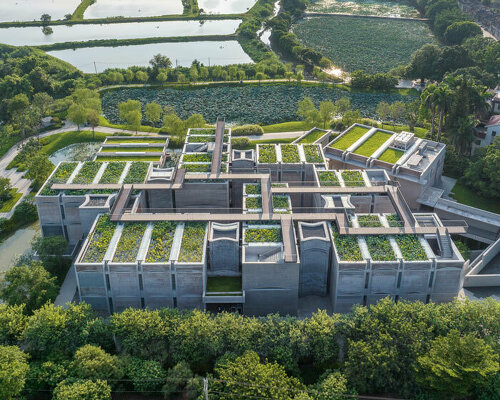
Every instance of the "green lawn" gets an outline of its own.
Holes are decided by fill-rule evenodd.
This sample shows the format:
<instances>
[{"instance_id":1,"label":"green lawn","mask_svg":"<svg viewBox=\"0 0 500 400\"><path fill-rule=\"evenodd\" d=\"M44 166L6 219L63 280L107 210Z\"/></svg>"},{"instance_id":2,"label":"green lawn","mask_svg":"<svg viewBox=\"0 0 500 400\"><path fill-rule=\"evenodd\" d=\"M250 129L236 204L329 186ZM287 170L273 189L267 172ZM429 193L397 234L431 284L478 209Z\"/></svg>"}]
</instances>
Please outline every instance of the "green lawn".
<instances>
[{"instance_id":1,"label":"green lawn","mask_svg":"<svg viewBox=\"0 0 500 400\"><path fill-rule=\"evenodd\" d=\"M72 144L90 142L102 142L110 135L105 133L95 132L94 136L91 131L72 131L70 132L65 132L54 135L44 138L40 139L40 142L43 146L41 151L46 155L50 155L59 150L63 148Z\"/></svg>"},{"instance_id":2,"label":"green lawn","mask_svg":"<svg viewBox=\"0 0 500 400\"><path fill-rule=\"evenodd\" d=\"M106 156L99 156L96 161L149 161L158 162L160 161L160 157L156 157L136 156L124 156L120 157Z\"/></svg>"},{"instance_id":3,"label":"green lawn","mask_svg":"<svg viewBox=\"0 0 500 400\"><path fill-rule=\"evenodd\" d=\"M299 141L299 143L303 144L304 143L313 143L320 138L326 134L326 132L317 130L315 130Z\"/></svg>"},{"instance_id":4,"label":"green lawn","mask_svg":"<svg viewBox=\"0 0 500 400\"><path fill-rule=\"evenodd\" d=\"M99 116L99 126L112 127L110 128L129 130L126 125L114 124L110 123L105 117L101 116ZM160 130L160 128L156 128L149 126L141 125L141 126L138 131L143 132L154 133L158 133Z\"/></svg>"},{"instance_id":5,"label":"green lawn","mask_svg":"<svg viewBox=\"0 0 500 400\"><path fill-rule=\"evenodd\" d=\"M299 131L307 131L313 128L313 125L305 121L289 121L291 122L286 122L275 124L262 126L264 133L292 132Z\"/></svg>"},{"instance_id":6,"label":"green lawn","mask_svg":"<svg viewBox=\"0 0 500 400\"><path fill-rule=\"evenodd\" d=\"M154 143L166 143L166 138L146 138L148 139L138 138L136 139L132 137L130 138L125 139L115 138L109 137L106 142L107 144L120 143L135 143L139 144Z\"/></svg>"},{"instance_id":7,"label":"green lawn","mask_svg":"<svg viewBox=\"0 0 500 400\"><path fill-rule=\"evenodd\" d=\"M404 153L403 151L395 149L389 148L387 148L378 159L382 161L394 164L399 160Z\"/></svg>"},{"instance_id":8,"label":"green lawn","mask_svg":"<svg viewBox=\"0 0 500 400\"><path fill-rule=\"evenodd\" d=\"M0 212L10 212L12 209L17 203L22 196L22 193L16 191L18 190L14 188L13 187L10 191L12 198L6 201L1 204Z\"/></svg>"},{"instance_id":9,"label":"green lawn","mask_svg":"<svg viewBox=\"0 0 500 400\"><path fill-rule=\"evenodd\" d=\"M386 142L393 134L387 132L377 131L360 146L353 153L369 157Z\"/></svg>"},{"instance_id":10,"label":"green lawn","mask_svg":"<svg viewBox=\"0 0 500 400\"><path fill-rule=\"evenodd\" d=\"M161 153L164 149L161 147L104 147L99 151L104 152L157 152Z\"/></svg>"},{"instance_id":11,"label":"green lawn","mask_svg":"<svg viewBox=\"0 0 500 400\"><path fill-rule=\"evenodd\" d=\"M355 126L347 132L329 147L340 149L338 150L345 150L348 148L358 140L370 129L359 126Z\"/></svg>"},{"instance_id":12,"label":"green lawn","mask_svg":"<svg viewBox=\"0 0 500 400\"><path fill-rule=\"evenodd\" d=\"M452 191L454 193L454 197L458 202L474 207L499 214L500 214L500 201L497 199L486 198L478 196L474 189L472 189L462 184L457 182Z\"/></svg>"},{"instance_id":13,"label":"green lawn","mask_svg":"<svg viewBox=\"0 0 500 400\"><path fill-rule=\"evenodd\" d=\"M207 277L207 283L206 292L222 292L240 292L242 289L241 277Z\"/></svg>"}]
</instances>

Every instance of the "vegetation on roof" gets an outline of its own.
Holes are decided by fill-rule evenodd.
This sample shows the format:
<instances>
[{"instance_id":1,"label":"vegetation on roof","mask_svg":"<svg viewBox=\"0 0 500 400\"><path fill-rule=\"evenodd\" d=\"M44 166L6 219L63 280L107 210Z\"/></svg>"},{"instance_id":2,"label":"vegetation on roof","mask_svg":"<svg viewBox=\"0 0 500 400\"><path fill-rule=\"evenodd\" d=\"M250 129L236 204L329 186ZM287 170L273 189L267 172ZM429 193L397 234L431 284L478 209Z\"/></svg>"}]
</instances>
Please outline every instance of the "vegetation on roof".
<instances>
[{"instance_id":1,"label":"vegetation on roof","mask_svg":"<svg viewBox=\"0 0 500 400\"><path fill-rule=\"evenodd\" d=\"M164 138L145 138L147 139L141 138L136 138L138 139L132 138L134 137L119 139L121 138L114 138L110 137L106 139L106 144L114 143L118 144L121 143L135 143L139 144L154 143L166 143L166 139Z\"/></svg>"},{"instance_id":2,"label":"vegetation on roof","mask_svg":"<svg viewBox=\"0 0 500 400\"><path fill-rule=\"evenodd\" d=\"M388 148L382 153L378 159L382 161L394 164L403 156L404 152L401 150L390 148Z\"/></svg>"},{"instance_id":3,"label":"vegetation on roof","mask_svg":"<svg viewBox=\"0 0 500 400\"><path fill-rule=\"evenodd\" d=\"M164 148L160 147L132 147L123 146L119 147L102 147L99 152L146 152L150 153L153 152L162 153Z\"/></svg>"},{"instance_id":4,"label":"vegetation on roof","mask_svg":"<svg viewBox=\"0 0 500 400\"><path fill-rule=\"evenodd\" d=\"M264 243L280 242L282 241L281 228L250 228L245 230L245 240L247 243L258 242Z\"/></svg>"},{"instance_id":5,"label":"vegetation on roof","mask_svg":"<svg viewBox=\"0 0 500 400\"><path fill-rule=\"evenodd\" d=\"M381 131L377 131L371 136L354 151L355 154L363 155L364 156L369 157L385 143L393 134L391 133Z\"/></svg>"},{"instance_id":6,"label":"vegetation on roof","mask_svg":"<svg viewBox=\"0 0 500 400\"><path fill-rule=\"evenodd\" d=\"M279 209L284 209L288 210L290 208L289 201L289 196L287 195L274 195L272 196L273 208L274 210Z\"/></svg>"},{"instance_id":7,"label":"vegetation on roof","mask_svg":"<svg viewBox=\"0 0 500 400\"><path fill-rule=\"evenodd\" d=\"M242 286L241 277L230 277L216 276L207 278L206 294L210 296L210 292L241 292Z\"/></svg>"},{"instance_id":8,"label":"vegetation on roof","mask_svg":"<svg viewBox=\"0 0 500 400\"><path fill-rule=\"evenodd\" d=\"M88 161L90 162L85 162L74 179L72 183L79 184L91 184L102 165L102 162L92 161Z\"/></svg>"},{"instance_id":9,"label":"vegetation on roof","mask_svg":"<svg viewBox=\"0 0 500 400\"><path fill-rule=\"evenodd\" d=\"M340 186L340 183L338 178L335 172L333 171L318 171L318 176L320 183L321 186Z\"/></svg>"},{"instance_id":10,"label":"vegetation on roof","mask_svg":"<svg viewBox=\"0 0 500 400\"><path fill-rule=\"evenodd\" d=\"M348 148L358 140L366 133L367 133L369 129L364 127L358 126L356 125L350 129L345 133L339 137L336 141L331 144L330 147L335 148L341 150L345 150Z\"/></svg>"},{"instance_id":11,"label":"vegetation on roof","mask_svg":"<svg viewBox=\"0 0 500 400\"><path fill-rule=\"evenodd\" d=\"M186 163L188 164L182 164L181 168L185 168L187 172L205 172L207 173L211 171L211 164L192 164Z\"/></svg>"},{"instance_id":12,"label":"vegetation on roof","mask_svg":"<svg viewBox=\"0 0 500 400\"><path fill-rule=\"evenodd\" d=\"M397 214L390 214L386 216L386 218L390 227L401 227L403 226L403 222L402 222Z\"/></svg>"},{"instance_id":13,"label":"vegetation on roof","mask_svg":"<svg viewBox=\"0 0 500 400\"><path fill-rule=\"evenodd\" d=\"M204 241L207 224L203 222L187 222L185 224L179 257L178 262L201 262L203 258L205 241Z\"/></svg>"},{"instance_id":14,"label":"vegetation on roof","mask_svg":"<svg viewBox=\"0 0 500 400\"><path fill-rule=\"evenodd\" d=\"M303 147L306 160L306 162L311 163L322 163L323 161L319 145L315 145L305 144Z\"/></svg>"},{"instance_id":15,"label":"vegetation on roof","mask_svg":"<svg viewBox=\"0 0 500 400\"><path fill-rule=\"evenodd\" d=\"M184 154L182 158L183 162L211 162L212 160L212 154L208 153L195 153L191 154Z\"/></svg>"},{"instance_id":16,"label":"vegetation on roof","mask_svg":"<svg viewBox=\"0 0 500 400\"><path fill-rule=\"evenodd\" d=\"M257 160L261 163L276 163L277 161L276 150L275 145L259 145L258 148L259 156L259 160Z\"/></svg>"},{"instance_id":17,"label":"vegetation on roof","mask_svg":"<svg viewBox=\"0 0 500 400\"><path fill-rule=\"evenodd\" d=\"M261 209L262 207L262 198L260 197L246 197L245 200L245 205L247 209Z\"/></svg>"},{"instance_id":18,"label":"vegetation on roof","mask_svg":"<svg viewBox=\"0 0 500 400\"><path fill-rule=\"evenodd\" d=\"M261 193L261 185L259 184L246 184L245 187L245 193L247 194L251 194L260 195Z\"/></svg>"},{"instance_id":19,"label":"vegetation on roof","mask_svg":"<svg viewBox=\"0 0 500 400\"><path fill-rule=\"evenodd\" d=\"M396 259L392 246L388 237L383 235L371 235L365 237L369 252L371 257L373 261L395 261Z\"/></svg>"},{"instance_id":20,"label":"vegetation on roof","mask_svg":"<svg viewBox=\"0 0 500 400\"><path fill-rule=\"evenodd\" d=\"M57 183L62 184L66 183L77 166L79 164L76 162L64 162L60 163L56 170L53 174L51 178L48 180L39 195L48 196L53 196L57 195L60 191L50 189L50 185Z\"/></svg>"},{"instance_id":21,"label":"vegetation on roof","mask_svg":"<svg viewBox=\"0 0 500 400\"><path fill-rule=\"evenodd\" d=\"M326 132L318 130L313 130L313 131L309 133L309 134L301 139L300 140L298 143L302 144L307 143L312 143L314 142L326 134Z\"/></svg>"},{"instance_id":22,"label":"vegetation on roof","mask_svg":"<svg viewBox=\"0 0 500 400\"><path fill-rule=\"evenodd\" d=\"M382 227L382 224L380 220L378 215L360 215L357 217L360 228L361 227Z\"/></svg>"},{"instance_id":23,"label":"vegetation on roof","mask_svg":"<svg viewBox=\"0 0 500 400\"><path fill-rule=\"evenodd\" d=\"M300 158L297 145L287 144L282 144L281 147L282 162L285 163L298 163L300 162Z\"/></svg>"},{"instance_id":24,"label":"vegetation on roof","mask_svg":"<svg viewBox=\"0 0 500 400\"><path fill-rule=\"evenodd\" d=\"M170 255L172 245L175 234L177 223L168 221L155 222L153 229L147 255L145 261L149 263L160 262L168 262Z\"/></svg>"},{"instance_id":25,"label":"vegetation on roof","mask_svg":"<svg viewBox=\"0 0 500 400\"><path fill-rule=\"evenodd\" d=\"M144 183L150 164L146 162L137 161L131 163L129 170L125 178L123 183L125 184Z\"/></svg>"},{"instance_id":26,"label":"vegetation on roof","mask_svg":"<svg viewBox=\"0 0 500 400\"><path fill-rule=\"evenodd\" d=\"M427 260L427 256L425 251L420 242L419 238L415 235L396 235L395 239L401 251L403 258L408 261L420 261Z\"/></svg>"},{"instance_id":27,"label":"vegetation on roof","mask_svg":"<svg viewBox=\"0 0 500 400\"><path fill-rule=\"evenodd\" d=\"M341 175L344 181L345 186L348 187L355 187L357 186L362 187L366 186L365 182L362 175L359 171L348 170L342 172Z\"/></svg>"},{"instance_id":28,"label":"vegetation on roof","mask_svg":"<svg viewBox=\"0 0 500 400\"><path fill-rule=\"evenodd\" d=\"M137 257L138 253L147 224L141 222L125 223L119 242L118 242L113 259L113 262L135 262Z\"/></svg>"},{"instance_id":29,"label":"vegetation on roof","mask_svg":"<svg viewBox=\"0 0 500 400\"><path fill-rule=\"evenodd\" d=\"M361 253L357 239L357 236L351 235L340 235L337 231L334 225L332 223L332 234L334 241L335 247L339 256L340 260L353 262L358 261L363 261L363 257Z\"/></svg>"},{"instance_id":30,"label":"vegetation on roof","mask_svg":"<svg viewBox=\"0 0 500 400\"><path fill-rule=\"evenodd\" d=\"M126 162L109 162L99 182L101 184L115 184L119 183L120 178L126 165Z\"/></svg>"},{"instance_id":31,"label":"vegetation on roof","mask_svg":"<svg viewBox=\"0 0 500 400\"><path fill-rule=\"evenodd\" d=\"M108 214L100 216L88 245L86 252L82 260L85 263L99 263L103 261L105 255L112 237L116 228L116 224L110 221Z\"/></svg>"}]
</instances>

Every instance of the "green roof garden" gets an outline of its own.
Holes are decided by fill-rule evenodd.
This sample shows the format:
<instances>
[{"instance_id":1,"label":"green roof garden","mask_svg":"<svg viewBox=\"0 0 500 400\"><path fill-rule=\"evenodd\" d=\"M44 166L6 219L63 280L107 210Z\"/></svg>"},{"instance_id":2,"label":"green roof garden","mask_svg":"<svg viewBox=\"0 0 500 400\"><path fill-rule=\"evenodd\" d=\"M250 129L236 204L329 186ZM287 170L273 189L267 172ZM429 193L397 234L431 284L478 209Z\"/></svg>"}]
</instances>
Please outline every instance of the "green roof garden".
<instances>
[{"instance_id":1,"label":"green roof garden","mask_svg":"<svg viewBox=\"0 0 500 400\"><path fill-rule=\"evenodd\" d=\"M359 261L363 261L363 257L360 250L357 238L357 236L349 235L340 235L337 231L336 227L332 222L331 226L335 247L339 256L340 260L345 261L354 262Z\"/></svg>"},{"instance_id":2,"label":"green roof garden","mask_svg":"<svg viewBox=\"0 0 500 400\"><path fill-rule=\"evenodd\" d=\"M51 178L46 183L40 193L40 195L47 196L53 196L58 195L59 191L50 189L52 188L49 187L53 184L58 183L62 184L67 182L78 164L77 162L63 162L59 164L56 170L53 174Z\"/></svg>"},{"instance_id":3,"label":"green roof garden","mask_svg":"<svg viewBox=\"0 0 500 400\"><path fill-rule=\"evenodd\" d=\"M117 143L115 144L124 143L135 143L139 144L156 143L162 143L162 144L166 143L166 139L164 138L136 138L138 139L130 138L114 138L110 137L106 139L106 144L111 143Z\"/></svg>"},{"instance_id":4,"label":"green roof garden","mask_svg":"<svg viewBox=\"0 0 500 400\"><path fill-rule=\"evenodd\" d=\"M113 262L135 262L147 224L145 223L134 223L125 224L113 258Z\"/></svg>"},{"instance_id":5,"label":"green roof garden","mask_svg":"<svg viewBox=\"0 0 500 400\"><path fill-rule=\"evenodd\" d=\"M369 131L369 128L362 127L356 125L350 129L345 133L339 137L336 141L332 143L329 147L335 148L341 150L345 150L351 146L365 134Z\"/></svg>"},{"instance_id":6,"label":"green roof garden","mask_svg":"<svg viewBox=\"0 0 500 400\"><path fill-rule=\"evenodd\" d=\"M79 184L91 184L98 172L102 165L102 162L92 161L88 161L90 162L85 162L77 174L72 183Z\"/></svg>"},{"instance_id":7,"label":"green roof garden","mask_svg":"<svg viewBox=\"0 0 500 400\"><path fill-rule=\"evenodd\" d=\"M281 228L249 228L245 230L245 241L248 243L256 242L259 243L265 243L282 242Z\"/></svg>"},{"instance_id":8,"label":"green roof garden","mask_svg":"<svg viewBox=\"0 0 500 400\"><path fill-rule=\"evenodd\" d=\"M245 193L247 194L260 195L261 193L261 185L259 184L246 184L245 187Z\"/></svg>"},{"instance_id":9,"label":"green roof garden","mask_svg":"<svg viewBox=\"0 0 500 400\"><path fill-rule=\"evenodd\" d=\"M124 182L125 184L144 183L150 164L146 162L137 161L132 163L126 176Z\"/></svg>"},{"instance_id":10,"label":"green roof garden","mask_svg":"<svg viewBox=\"0 0 500 400\"><path fill-rule=\"evenodd\" d=\"M177 224L173 222L160 221L155 223L153 228L150 242L145 262L149 263L168 262L175 233Z\"/></svg>"},{"instance_id":11,"label":"green roof garden","mask_svg":"<svg viewBox=\"0 0 500 400\"><path fill-rule=\"evenodd\" d=\"M305 154L306 162L311 163L321 163L323 162L323 158L322 158L319 145L313 145L307 144L303 146L304 154Z\"/></svg>"},{"instance_id":12,"label":"green roof garden","mask_svg":"<svg viewBox=\"0 0 500 400\"><path fill-rule=\"evenodd\" d=\"M246 197L245 200L245 205L247 209L261 209L262 207L262 198L260 197Z\"/></svg>"},{"instance_id":13,"label":"green roof garden","mask_svg":"<svg viewBox=\"0 0 500 400\"><path fill-rule=\"evenodd\" d=\"M301 144L312 143L314 142L326 134L326 132L319 130L314 130L311 132L306 136L299 140L301 141L297 142Z\"/></svg>"},{"instance_id":14,"label":"green roof garden","mask_svg":"<svg viewBox=\"0 0 500 400\"><path fill-rule=\"evenodd\" d=\"M357 217L360 228L361 227L382 227L382 224L378 216L379 215L360 215Z\"/></svg>"},{"instance_id":15,"label":"green roof garden","mask_svg":"<svg viewBox=\"0 0 500 400\"><path fill-rule=\"evenodd\" d=\"M341 175L344 181L345 186L350 187L362 187L366 186L365 182L362 175L359 171L346 170L341 173Z\"/></svg>"},{"instance_id":16,"label":"green roof garden","mask_svg":"<svg viewBox=\"0 0 500 400\"><path fill-rule=\"evenodd\" d=\"M98 154L97 162L98 161L133 161L154 162L160 162L161 158L160 156L144 156L140 155L134 156L135 155L119 156L106 156Z\"/></svg>"},{"instance_id":17,"label":"green roof garden","mask_svg":"<svg viewBox=\"0 0 500 400\"><path fill-rule=\"evenodd\" d=\"M101 184L117 184L119 181L125 167L127 163L123 162L110 162L107 166L99 182Z\"/></svg>"},{"instance_id":18,"label":"green roof garden","mask_svg":"<svg viewBox=\"0 0 500 400\"><path fill-rule=\"evenodd\" d=\"M205 241L204 241L207 224L203 222L187 222L185 224L178 262L202 262L203 258Z\"/></svg>"},{"instance_id":19,"label":"green roof garden","mask_svg":"<svg viewBox=\"0 0 500 400\"><path fill-rule=\"evenodd\" d=\"M340 186L340 182L335 172L333 171L318 171L318 176L320 183L321 186Z\"/></svg>"},{"instance_id":20,"label":"green roof garden","mask_svg":"<svg viewBox=\"0 0 500 400\"><path fill-rule=\"evenodd\" d=\"M206 295L210 295L210 293L223 292L242 292L242 286L241 277L229 277L218 276L214 277L207 277Z\"/></svg>"},{"instance_id":21,"label":"green roof garden","mask_svg":"<svg viewBox=\"0 0 500 400\"><path fill-rule=\"evenodd\" d=\"M285 144L281 145L281 149L282 161L284 163L290 164L295 163L300 163L300 158L297 145Z\"/></svg>"},{"instance_id":22,"label":"green roof garden","mask_svg":"<svg viewBox=\"0 0 500 400\"><path fill-rule=\"evenodd\" d=\"M187 164L182 164L181 168L185 168L188 173L192 172L195 173L199 172L200 173L209 173L211 170L211 164L193 164L185 163Z\"/></svg>"},{"instance_id":23,"label":"green roof garden","mask_svg":"<svg viewBox=\"0 0 500 400\"><path fill-rule=\"evenodd\" d=\"M259 163L276 163L277 161L276 150L275 145L259 145L258 147L259 159Z\"/></svg>"},{"instance_id":24,"label":"green roof garden","mask_svg":"<svg viewBox=\"0 0 500 400\"><path fill-rule=\"evenodd\" d=\"M212 160L212 155L209 153L192 153L188 154L184 154L182 160L184 162L211 162Z\"/></svg>"},{"instance_id":25,"label":"green roof garden","mask_svg":"<svg viewBox=\"0 0 500 400\"><path fill-rule=\"evenodd\" d=\"M118 147L102 147L99 152L156 152L160 153L164 152L162 147L135 147L122 146Z\"/></svg>"},{"instance_id":26,"label":"green roof garden","mask_svg":"<svg viewBox=\"0 0 500 400\"><path fill-rule=\"evenodd\" d=\"M356 149L353 153L369 157L387 141L393 134L381 131L377 131Z\"/></svg>"},{"instance_id":27,"label":"green roof garden","mask_svg":"<svg viewBox=\"0 0 500 400\"><path fill-rule=\"evenodd\" d=\"M85 254L82 260L85 263L99 263L103 261L105 255L110 242L113 236L116 226L109 218L109 215L101 215L98 220L93 234L90 240Z\"/></svg>"},{"instance_id":28,"label":"green roof garden","mask_svg":"<svg viewBox=\"0 0 500 400\"><path fill-rule=\"evenodd\" d=\"M404 260L409 261L423 261L427 260L427 256L425 251L416 235L396 235L395 239L401 251Z\"/></svg>"},{"instance_id":29,"label":"green roof garden","mask_svg":"<svg viewBox=\"0 0 500 400\"><path fill-rule=\"evenodd\" d=\"M396 149L391 148L387 148L381 155L378 159L382 161L394 164L403 156L404 152L404 151Z\"/></svg>"},{"instance_id":30,"label":"green roof garden","mask_svg":"<svg viewBox=\"0 0 500 400\"><path fill-rule=\"evenodd\" d=\"M396 261L396 256L394 253L392 246L388 237L383 235L376 235L372 236L366 236L365 240L367 244L370 255L373 261Z\"/></svg>"}]
</instances>

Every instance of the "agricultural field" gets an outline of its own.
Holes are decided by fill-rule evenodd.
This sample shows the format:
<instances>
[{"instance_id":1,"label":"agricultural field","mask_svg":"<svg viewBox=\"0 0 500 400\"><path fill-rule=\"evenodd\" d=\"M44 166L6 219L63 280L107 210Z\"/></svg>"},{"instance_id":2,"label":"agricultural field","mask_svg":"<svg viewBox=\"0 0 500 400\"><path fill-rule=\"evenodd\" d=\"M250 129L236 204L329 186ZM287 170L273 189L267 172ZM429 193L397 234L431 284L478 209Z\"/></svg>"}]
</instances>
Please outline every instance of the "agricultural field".
<instances>
[{"instance_id":1,"label":"agricultural field","mask_svg":"<svg viewBox=\"0 0 500 400\"><path fill-rule=\"evenodd\" d=\"M429 27L425 22L415 21L343 16L322 16L303 19L294 25L293 31L305 45L313 48L332 60L337 67L349 72L362 69L367 72L386 72L399 65L408 64L412 53L427 43L437 43Z\"/></svg>"},{"instance_id":2,"label":"agricultural field","mask_svg":"<svg viewBox=\"0 0 500 400\"><path fill-rule=\"evenodd\" d=\"M419 12L414 8L408 5L389 1L363 0L356 0L352 1L348 0L312 0L310 5L307 7L307 11L311 12L332 13L337 13L359 15L397 17L420 17Z\"/></svg>"},{"instance_id":3,"label":"agricultural field","mask_svg":"<svg viewBox=\"0 0 500 400\"><path fill-rule=\"evenodd\" d=\"M235 86L207 87L196 89L157 88L128 88L103 92L102 100L105 117L112 123L121 123L118 114L118 104L129 99L139 100L143 105L155 101L164 106L168 105L173 107L178 115L184 120L194 113L202 113L207 122L214 123L218 117L225 118L227 123L257 123L265 125L299 119L296 114L297 102L307 96L311 98L318 106L321 101L335 101L343 96L350 99L352 108L360 110L363 117L374 116L378 102L384 101L391 103L397 101L410 102L416 98L412 95L406 95L383 93L351 92L337 88L314 86L308 86L269 85L259 86L248 85L242 87Z\"/></svg>"}]
</instances>

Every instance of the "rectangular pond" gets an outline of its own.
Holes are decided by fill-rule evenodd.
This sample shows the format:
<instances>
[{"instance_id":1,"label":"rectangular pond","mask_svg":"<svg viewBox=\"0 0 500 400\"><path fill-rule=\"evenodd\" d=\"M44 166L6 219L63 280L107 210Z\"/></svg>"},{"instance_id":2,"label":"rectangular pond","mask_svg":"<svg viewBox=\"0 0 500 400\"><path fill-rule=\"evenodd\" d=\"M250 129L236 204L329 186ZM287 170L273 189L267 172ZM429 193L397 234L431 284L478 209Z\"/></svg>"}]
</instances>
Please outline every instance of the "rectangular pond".
<instances>
[{"instance_id":1,"label":"rectangular pond","mask_svg":"<svg viewBox=\"0 0 500 400\"><path fill-rule=\"evenodd\" d=\"M87 8L84 14L84 19L104 18L121 16L126 17L145 17L178 14L183 14L183 6L181 0L101 0L97 0L96 2Z\"/></svg>"},{"instance_id":2,"label":"rectangular pond","mask_svg":"<svg viewBox=\"0 0 500 400\"><path fill-rule=\"evenodd\" d=\"M40 20L41 14L49 14L53 20L63 19L66 14L72 14L80 3L80 0L0 0L0 22L17 21L25 21Z\"/></svg>"},{"instance_id":3,"label":"rectangular pond","mask_svg":"<svg viewBox=\"0 0 500 400\"><path fill-rule=\"evenodd\" d=\"M257 0L198 0L198 4L201 11L201 9L207 14L227 14L244 13L254 6Z\"/></svg>"},{"instance_id":4,"label":"rectangular pond","mask_svg":"<svg viewBox=\"0 0 500 400\"><path fill-rule=\"evenodd\" d=\"M66 42L111 39L132 39L158 37L195 36L231 34L235 32L242 20L214 20L201 22L192 20L193 21L177 21L145 22L101 24L84 24L52 26L53 33L49 35L44 34L41 27L22 27L0 28L0 43L19 46L24 45L35 46Z\"/></svg>"},{"instance_id":5,"label":"rectangular pond","mask_svg":"<svg viewBox=\"0 0 500 400\"><path fill-rule=\"evenodd\" d=\"M201 41L170 43L157 43L153 44L111 47L95 47L52 51L47 53L75 66L84 72L89 73L95 72L94 61L98 73L110 68L127 68L131 66L148 66L153 56L160 53L169 57L175 65L188 67L195 59L206 65L223 65L252 62L251 58L246 54L236 40L229 41Z\"/></svg>"}]
</instances>

